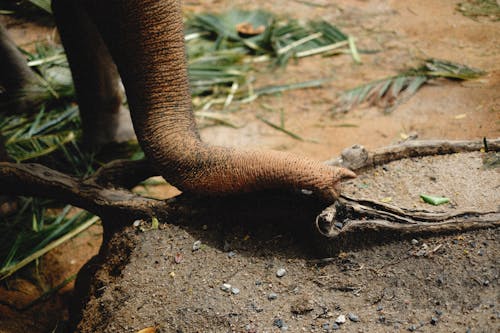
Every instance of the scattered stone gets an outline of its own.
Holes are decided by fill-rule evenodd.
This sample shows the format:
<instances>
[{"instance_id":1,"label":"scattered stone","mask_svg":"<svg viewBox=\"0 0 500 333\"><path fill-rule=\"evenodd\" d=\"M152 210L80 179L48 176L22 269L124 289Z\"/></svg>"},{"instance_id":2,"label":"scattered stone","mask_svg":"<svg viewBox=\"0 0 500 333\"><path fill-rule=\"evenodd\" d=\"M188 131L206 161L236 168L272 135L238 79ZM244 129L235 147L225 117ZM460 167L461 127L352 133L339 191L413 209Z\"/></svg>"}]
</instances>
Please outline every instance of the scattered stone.
<instances>
[{"instance_id":1,"label":"scattered stone","mask_svg":"<svg viewBox=\"0 0 500 333\"><path fill-rule=\"evenodd\" d=\"M231 251L228 253L228 257L231 258L235 257L236 256L236 252L235 251Z\"/></svg>"},{"instance_id":2,"label":"scattered stone","mask_svg":"<svg viewBox=\"0 0 500 333\"><path fill-rule=\"evenodd\" d=\"M322 326L322 327L325 331L329 331L330 327L331 326L327 323L324 323Z\"/></svg>"},{"instance_id":3,"label":"scattered stone","mask_svg":"<svg viewBox=\"0 0 500 333\"><path fill-rule=\"evenodd\" d=\"M247 332L248 333L256 333L257 331L255 327L251 324L247 324L246 326L245 324L245 329Z\"/></svg>"},{"instance_id":4,"label":"scattered stone","mask_svg":"<svg viewBox=\"0 0 500 333\"><path fill-rule=\"evenodd\" d=\"M333 331L334 330L339 330L340 328L339 324L335 323L333 323L331 327Z\"/></svg>"},{"instance_id":5,"label":"scattered stone","mask_svg":"<svg viewBox=\"0 0 500 333\"><path fill-rule=\"evenodd\" d=\"M201 247L201 242L202 241L198 240L194 242L192 248L193 251L196 251L200 249Z\"/></svg>"},{"instance_id":6,"label":"scattered stone","mask_svg":"<svg viewBox=\"0 0 500 333\"><path fill-rule=\"evenodd\" d=\"M381 315L380 317L379 315L378 321L382 323L385 323L386 318L384 317L386 316Z\"/></svg>"},{"instance_id":7,"label":"scattered stone","mask_svg":"<svg viewBox=\"0 0 500 333\"><path fill-rule=\"evenodd\" d=\"M336 323L340 325L345 323L346 321L346 316L344 315L340 315L336 318L335 323Z\"/></svg>"},{"instance_id":8,"label":"scattered stone","mask_svg":"<svg viewBox=\"0 0 500 333\"><path fill-rule=\"evenodd\" d=\"M411 241L412 245L418 245L419 241L416 239L412 239Z\"/></svg>"},{"instance_id":9,"label":"scattered stone","mask_svg":"<svg viewBox=\"0 0 500 333\"><path fill-rule=\"evenodd\" d=\"M286 270L283 268L281 268L277 270L276 275L276 276L280 278L284 276L286 274Z\"/></svg>"},{"instance_id":10,"label":"scattered stone","mask_svg":"<svg viewBox=\"0 0 500 333\"><path fill-rule=\"evenodd\" d=\"M292 303L291 308L290 308L292 313L301 315L311 311L314 309L314 304L313 300L309 298L304 296L299 298Z\"/></svg>"},{"instance_id":11,"label":"scattered stone","mask_svg":"<svg viewBox=\"0 0 500 333\"><path fill-rule=\"evenodd\" d=\"M223 283L225 284L222 284L220 288L222 291L229 292L231 289L231 285L227 283Z\"/></svg>"},{"instance_id":12,"label":"scattered stone","mask_svg":"<svg viewBox=\"0 0 500 333\"><path fill-rule=\"evenodd\" d=\"M239 294L240 292L240 290L238 288L234 287L231 288L231 293L235 295Z\"/></svg>"},{"instance_id":13,"label":"scattered stone","mask_svg":"<svg viewBox=\"0 0 500 333\"><path fill-rule=\"evenodd\" d=\"M436 315L441 316L443 313L441 310L437 309L435 311Z\"/></svg>"},{"instance_id":14,"label":"scattered stone","mask_svg":"<svg viewBox=\"0 0 500 333\"><path fill-rule=\"evenodd\" d=\"M252 303L251 306L257 313L259 313L263 311L263 308L260 307L254 303Z\"/></svg>"},{"instance_id":15,"label":"scattered stone","mask_svg":"<svg viewBox=\"0 0 500 333\"><path fill-rule=\"evenodd\" d=\"M466 328L466 331L464 332L468 333L472 333L471 329L470 328Z\"/></svg>"},{"instance_id":16,"label":"scattered stone","mask_svg":"<svg viewBox=\"0 0 500 333\"><path fill-rule=\"evenodd\" d=\"M136 220L133 222L133 225L134 227L138 227L140 225L141 221L142 220Z\"/></svg>"},{"instance_id":17,"label":"scattered stone","mask_svg":"<svg viewBox=\"0 0 500 333\"><path fill-rule=\"evenodd\" d=\"M342 229L343 227L343 223L339 222L335 222L334 224L336 228L337 227L338 229Z\"/></svg>"},{"instance_id":18,"label":"scattered stone","mask_svg":"<svg viewBox=\"0 0 500 333\"><path fill-rule=\"evenodd\" d=\"M176 255L174 257L174 261L176 264L180 264L183 260L183 257L181 253L176 253Z\"/></svg>"},{"instance_id":19,"label":"scattered stone","mask_svg":"<svg viewBox=\"0 0 500 333\"><path fill-rule=\"evenodd\" d=\"M408 331L413 332L417 330L417 329L416 325L412 325L408 327Z\"/></svg>"},{"instance_id":20,"label":"scattered stone","mask_svg":"<svg viewBox=\"0 0 500 333\"><path fill-rule=\"evenodd\" d=\"M490 281L488 280L484 280L483 283L484 286L488 286L490 283Z\"/></svg>"},{"instance_id":21,"label":"scattered stone","mask_svg":"<svg viewBox=\"0 0 500 333\"><path fill-rule=\"evenodd\" d=\"M279 328L283 328L285 325L286 327L286 325L282 319L276 318L275 320L274 318L273 325Z\"/></svg>"},{"instance_id":22,"label":"scattered stone","mask_svg":"<svg viewBox=\"0 0 500 333\"><path fill-rule=\"evenodd\" d=\"M349 320L353 321L354 322L359 322L359 318L356 314L352 313L349 313L348 316Z\"/></svg>"},{"instance_id":23,"label":"scattered stone","mask_svg":"<svg viewBox=\"0 0 500 333\"><path fill-rule=\"evenodd\" d=\"M444 278L442 277L438 277L437 280L438 285L440 285L444 284Z\"/></svg>"},{"instance_id":24,"label":"scattered stone","mask_svg":"<svg viewBox=\"0 0 500 333\"><path fill-rule=\"evenodd\" d=\"M439 321L437 317L432 317L430 321L431 324L433 325L437 325L438 321Z\"/></svg>"},{"instance_id":25,"label":"scattered stone","mask_svg":"<svg viewBox=\"0 0 500 333\"><path fill-rule=\"evenodd\" d=\"M383 306L379 305L377 308L377 311L382 311L383 310Z\"/></svg>"},{"instance_id":26,"label":"scattered stone","mask_svg":"<svg viewBox=\"0 0 500 333\"><path fill-rule=\"evenodd\" d=\"M255 285L259 286L262 285L262 282L258 280L256 282L255 280Z\"/></svg>"},{"instance_id":27,"label":"scattered stone","mask_svg":"<svg viewBox=\"0 0 500 333\"><path fill-rule=\"evenodd\" d=\"M276 293L272 292L268 294L268 300L273 300L277 299L278 295Z\"/></svg>"}]
</instances>

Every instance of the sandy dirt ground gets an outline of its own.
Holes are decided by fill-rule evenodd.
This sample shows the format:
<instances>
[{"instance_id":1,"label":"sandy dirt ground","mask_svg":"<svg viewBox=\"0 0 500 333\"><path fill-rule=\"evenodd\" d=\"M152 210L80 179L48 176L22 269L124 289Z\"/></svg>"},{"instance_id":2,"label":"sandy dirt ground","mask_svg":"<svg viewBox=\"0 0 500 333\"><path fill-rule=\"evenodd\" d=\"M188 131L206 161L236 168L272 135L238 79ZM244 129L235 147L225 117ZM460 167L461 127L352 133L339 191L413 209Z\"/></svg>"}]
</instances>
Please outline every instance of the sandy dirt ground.
<instances>
[{"instance_id":1,"label":"sandy dirt ground","mask_svg":"<svg viewBox=\"0 0 500 333\"><path fill-rule=\"evenodd\" d=\"M220 126L205 128L201 133L204 140L218 144L240 146L257 146L293 152L324 160L338 155L343 148L357 143L372 149L397 142L411 134L421 139L476 139L500 136L500 25L487 18L471 20L456 11L457 1L398 1L394 0L338 1L253 1L184 1L185 12L222 11L231 6L239 8L262 8L289 18L306 19L321 18L332 22L349 34L356 36L359 49L379 51L362 55L362 64L355 64L349 55L302 59L270 74L266 67L255 72L258 85L281 84L330 77L334 80L320 88L291 91L278 96L268 96L241 107L229 116L244 127L237 129ZM498 330L498 231L485 231L421 240L416 245L407 240L342 253L328 265L308 265L316 256L292 234L281 235L279 231L226 230L235 240L234 249L220 246L221 233L194 227L190 230L172 226L164 226L173 238L168 248L185 252L184 264L176 266L177 277L196 274L196 268L211 261L222 270L215 281L232 283L240 289L239 295L223 294L215 282L206 297L193 300L190 287L182 284L182 278L169 282L170 276L160 277L175 289L177 312L164 315L185 332L202 331L210 325L246 332L265 332L280 331L278 318L293 332L306 331L321 332L331 330L338 315L352 313L359 317L359 323L348 320L340 329L349 332L385 332L414 330L425 332L493 332ZM0 292L0 332L49 332L62 325L67 316L66 306L73 286L68 284L54 297L28 310L17 310L76 272L99 248L102 233L97 226L51 252L41 260L38 275L29 269L6 282ZM450 60L486 70L488 74L477 80L460 83L438 80L424 87L408 101L388 115L374 107L360 107L346 114L336 114L333 107L339 92L374 79L393 74L428 57ZM52 28L36 27L7 20L13 38L21 44L55 35ZM278 122L281 109L285 113L286 129L317 142L297 141L259 121L256 114ZM220 312L209 320L189 323L191 311L207 311L205 319L211 315L207 309L227 308L231 303L241 306L234 316ZM161 197L171 196L173 190L165 185L147 188L148 193ZM245 277L246 285L238 285L238 274L244 274L235 269L247 265L252 267L250 276ZM207 246L201 252L191 252L189 245L202 236ZM437 252L425 256L414 255L424 243L431 249L442 245ZM268 315L268 322L254 322L249 311ZM286 265L287 275L280 280L275 277L276 270ZM141 268L153 259L133 258ZM182 306L182 300L197 303L199 307ZM240 245L248 233L254 243ZM154 234L145 233L138 238L153 240ZM133 331L135 324L114 331ZM150 313L155 316L154 303L148 303ZM228 258L229 250L236 250L236 257ZM268 295L275 292L278 299L270 301ZM500 184L498 172L491 182ZM159 302L172 302L171 298L160 298ZM291 311L296 302L299 312ZM490 200L499 205L498 196ZM173 327L165 327L166 332L173 331ZM304 276L297 276L297 272L306 272Z\"/></svg>"}]
</instances>

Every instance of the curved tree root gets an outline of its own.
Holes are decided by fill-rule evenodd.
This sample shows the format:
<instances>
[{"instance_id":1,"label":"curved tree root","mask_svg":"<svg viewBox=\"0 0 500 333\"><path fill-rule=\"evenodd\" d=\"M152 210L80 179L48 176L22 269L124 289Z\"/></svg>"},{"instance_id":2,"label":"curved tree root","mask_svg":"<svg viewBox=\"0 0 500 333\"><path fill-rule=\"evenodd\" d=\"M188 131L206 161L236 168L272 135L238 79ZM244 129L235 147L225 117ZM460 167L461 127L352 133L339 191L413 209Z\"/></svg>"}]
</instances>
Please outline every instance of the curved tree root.
<instances>
[{"instance_id":1,"label":"curved tree root","mask_svg":"<svg viewBox=\"0 0 500 333\"><path fill-rule=\"evenodd\" d=\"M342 194L338 201L324 210L315 220L315 228L327 239L343 240L354 234L397 234L401 236L409 235L424 234L428 235L455 232L461 232L474 229L496 227L500 226L500 210L486 212L472 211L461 211L450 213L439 213L422 210L410 210L374 200L352 198ZM487 140L481 141L445 141L441 140L423 141L410 141L397 145L386 147L370 152L366 151L362 146L356 145L343 151L342 156L326 163L352 168L358 172L376 166L406 158L449 154L463 152L486 151L500 151L500 139Z\"/></svg>"},{"instance_id":2,"label":"curved tree root","mask_svg":"<svg viewBox=\"0 0 500 333\"><path fill-rule=\"evenodd\" d=\"M500 211L485 212L465 211L450 213L437 213L425 211L414 211L401 208L376 201L368 200L358 200L343 195L335 205L329 206L316 218L315 225L318 231L324 236L330 239L336 238L345 233L381 232L396 233L401 235L416 234L430 234L456 232L500 226Z\"/></svg>"},{"instance_id":3,"label":"curved tree root","mask_svg":"<svg viewBox=\"0 0 500 333\"><path fill-rule=\"evenodd\" d=\"M86 180L80 180L42 165L30 163L20 164L5 162L0 162L0 187L5 194L43 197L55 199L84 209L104 218L112 217L113 221L121 221L125 224L137 219L158 215L166 210L166 203L158 200L141 197L127 190L104 187L95 183L93 177Z\"/></svg>"},{"instance_id":4,"label":"curved tree root","mask_svg":"<svg viewBox=\"0 0 500 333\"><path fill-rule=\"evenodd\" d=\"M397 160L414 157L422 157L427 156L479 151L481 150L500 151L500 138L488 140L486 138L481 141L455 140L423 140L407 141L400 144L384 147L369 153L363 146L358 145L354 145L348 148L344 149L340 157L325 162L330 165L342 166L355 171L388 163Z\"/></svg>"}]
</instances>

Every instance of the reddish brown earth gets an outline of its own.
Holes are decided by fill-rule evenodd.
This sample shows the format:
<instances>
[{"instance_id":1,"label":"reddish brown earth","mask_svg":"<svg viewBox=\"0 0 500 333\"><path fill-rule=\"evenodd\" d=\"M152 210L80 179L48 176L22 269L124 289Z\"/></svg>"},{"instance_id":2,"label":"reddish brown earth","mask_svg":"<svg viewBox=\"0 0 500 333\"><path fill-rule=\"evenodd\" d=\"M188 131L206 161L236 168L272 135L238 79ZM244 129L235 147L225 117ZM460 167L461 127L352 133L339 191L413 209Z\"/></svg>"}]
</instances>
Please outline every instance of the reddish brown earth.
<instances>
[{"instance_id":1,"label":"reddish brown earth","mask_svg":"<svg viewBox=\"0 0 500 333\"><path fill-rule=\"evenodd\" d=\"M252 1L232 1L185 1L185 11L224 11L229 5L240 8L261 8L290 17L301 19L321 18L337 24L346 32L357 37L358 48L380 51L373 54L362 54L362 64L354 64L349 55L303 59L271 74L266 67L255 74L259 85L282 84L329 77L335 79L321 88L291 91L278 96L263 97L250 104L243 105L229 115L236 122L244 125L240 130L219 126L202 129L202 139L213 143L240 146L257 146L289 151L325 160L337 155L344 148L357 143L372 149L394 143L415 132L420 139L475 139L500 136L500 23L483 18L476 21L463 16L454 9L459 1L399 1L395 0L337 1L332 6L331 1ZM377 303L384 303L388 325L363 326L351 324L342 328L347 331L398 331L423 320L426 324L419 331L464 332L470 326L473 332L493 332L498 329L498 249L495 231L482 231L459 236L436 238L426 241L431 248L443 243L442 250L432 256L423 258L411 256L412 245L407 242L398 242L343 254L332 264L305 277L306 296L314 298L315 289L333 282L340 286L355 286L354 290L363 289L362 281L374 286L360 298L352 291L334 293L335 299L328 306L334 315L347 311L361 315L361 324L369 317L372 322L378 319ZM73 274L97 251L100 243L100 229L95 227L53 251L40 261L38 275L31 268L8 280L0 291L0 332L51 332L67 315L66 305L71 292L72 284L62 289L56 296L27 311L16 310ZM392 74L427 57L446 59L486 70L488 74L477 80L466 82L437 81L424 87L413 97L389 115L374 107L366 108L361 107L346 114L334 114L333 109L337 94L344 89ZM242 250L244 261L257 257L256 273L264 285L257 291L263 294L275 289L268 285L273 283L280 292L286 292L293 296L294 277L293 273L281 282L271 282L275 265L290 261L289 272L304 263L295 257L307 256L303 247L296 247L292 252L280 253L275 244L267 251L258 251L250 246ZM8 20L13 37L22 44L53 34L53 30L26 24L21 25ZM297 141L259 121L254 115L263 115L269 120L278 122L280 109L285 112L286 128L302 137L319 142ZM207 251L214 267L227 265L227 258L220 255L221 249L208 247ZM168 226L173 234L184 238L172 242L189 244L196 234L209 232L198 230L187 236L183 230ZM427 324L434 311L443 309L451 318L443 317L443 325L434 327ZM149 193L159 197L172 196L172 189L164 185L148 188ZM182 270L193 271L201 260L189 252ZM327 318L312 328L309 322L305 330L321 332L321 324L332 321ZM273 316L273 304L263 300L263 307ZM246 231L236 230L234 236L243 238ZM468 267L463 276L453 279L464 267ZM242 290L242 294L256 292L251 287ZM321 304L315 303L315 311L319 311ZM282 256L279 260L272 259L277 255ZM498 176L493 182L500 184ZM439 287L444 281L446 288Z\"/></svg>"}]
</instances>

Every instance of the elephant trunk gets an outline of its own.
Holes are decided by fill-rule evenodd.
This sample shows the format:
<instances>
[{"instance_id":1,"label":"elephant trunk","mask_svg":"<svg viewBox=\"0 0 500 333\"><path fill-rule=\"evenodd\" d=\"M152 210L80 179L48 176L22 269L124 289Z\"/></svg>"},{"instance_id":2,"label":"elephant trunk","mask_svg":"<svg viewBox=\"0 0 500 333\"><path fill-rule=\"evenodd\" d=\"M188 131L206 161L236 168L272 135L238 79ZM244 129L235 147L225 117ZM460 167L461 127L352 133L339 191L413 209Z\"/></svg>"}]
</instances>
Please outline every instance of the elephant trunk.
<instances>
[{"instance_id":1,"label":"elephant trunk","mask_svg":"<svg viewBox=\"0 0 500 333\"><path fill-rule=\"evenodd\" d=\"M182 14L179 1L171 0L155 0L98 1L92 0L89 7L117 65L125 87L137 137L148 158L158 167L161 174L171 183L184 191L212 194L221 194L251 191L270 188L309 189L330 202L338 196L336 185L341 179L355 177L350 170L328 167L319 162L285 153L255 150L243 150L205 145L199 138L192 110L185 49Z\"/></svg>"}]
</instances>

